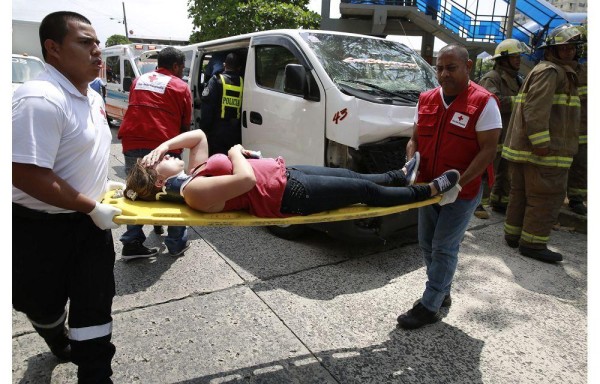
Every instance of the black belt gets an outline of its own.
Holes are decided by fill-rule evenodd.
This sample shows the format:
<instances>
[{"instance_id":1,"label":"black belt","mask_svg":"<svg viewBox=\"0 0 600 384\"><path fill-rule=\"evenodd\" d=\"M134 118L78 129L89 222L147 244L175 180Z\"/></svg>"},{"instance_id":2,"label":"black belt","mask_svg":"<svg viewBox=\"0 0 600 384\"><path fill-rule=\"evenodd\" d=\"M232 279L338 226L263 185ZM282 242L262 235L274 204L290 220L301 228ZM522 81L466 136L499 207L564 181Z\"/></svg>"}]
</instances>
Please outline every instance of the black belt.
<instances>
[{"instance_id":1,"label":"black belt","mask_svg":"<svg viewBox=\"0 0 600 384\"><path fill-rule=\"evenodd\" d=\"M58 213L54 214L36 210L28 208L16 203L12 203L12 212L13 216L27 219L38 220L55 220L64 221L75 220L83 218L88 215L78 212L62 213Z\"/></svg>"}]
</instances>

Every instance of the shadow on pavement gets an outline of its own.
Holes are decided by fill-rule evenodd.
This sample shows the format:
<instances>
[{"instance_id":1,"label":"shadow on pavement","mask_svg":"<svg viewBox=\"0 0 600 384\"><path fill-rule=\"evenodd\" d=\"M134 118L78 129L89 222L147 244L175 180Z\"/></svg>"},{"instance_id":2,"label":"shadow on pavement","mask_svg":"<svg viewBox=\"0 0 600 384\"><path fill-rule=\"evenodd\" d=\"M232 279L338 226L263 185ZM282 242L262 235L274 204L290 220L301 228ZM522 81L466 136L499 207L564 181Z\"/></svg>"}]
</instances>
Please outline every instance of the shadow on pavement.
<instances>
[{"instance_id":1,"label":"shadow on pavement","mask_svg":"<svg viewBox=\"0 0 600 384\"><path fill-rule=\"evenodd\" d=\"M376 383L462 383L478 384L483 383L480 367L481 354L484 345L483 341L471 337L456 327L441 322L412 332L396 329L389 333L389 340L381 344L360 348L344 348L325 351L219 373L178 382L180 384L243 382L248 383L355 383L359 384Z\"/></svg>"},{"instance_id":2,"label":"shadow on pavement","mask_svg":"<svg viewBox=\"0 0 600 384\"><path fill-rule=\"evenodd\" d=\"M123 296L137 292L141 292L145 291L156 283L166 271L168 271L178 258L170 256L164 244L164 239L168 227L164 226L165 234L161 236L154 234L151 226L145 226L144 229L147 235L147 239L144 244L149 247L159 247L159 254L155 257L126 260L120 259L121 247L117 237L115 237L115 251L117 255L114 269L116 288L116 296ZM192 230L188 229L188 238L190 242L199 239L198 234ZM191 254L191 251L186 252ZM119 245L117 249L117 242Z\"/></svg>"},{"instance_id":3,"label":"shadow on pavement","mask_svg":"<svg viewBox=\"0 0 600 384\"><path fill-rule=\"evenodd\" d=\"M420 250L416 244L406 245L409 240L400 238L392 239L385 244L348 244L329 237L325 233L313 232L301 239L292 241L275 237L265 228L240 227L234 228L195 227L205 241L231 263L241 277L251 284L256 281L252 289L257 291L281 288L311 299L328 300L338 295L372 290L387 285L390 280L423 267ZM293 275L306 274L306 281L315 280L311 283L299 285ZM231 238L246 239L244 247L240 247L240 241L232 241ZM332 284L341 277L346 277L349 281ZM368 261L375 254L381 254L379 259ZM318 276L312 271L319 267ZM329 283L323 283L322 278L328 279ZM321 289L325 284L328 289Z\"/></svg>"},{"instance_id":4,"label":"shadow on pavement","mask_svg":"<svg viewBox=\"0 0 600 384\"><path fill-rule=\"evenodd\" d=\"M57 366L64 363L59 360L50 352L45 352L33 356L27 359L27 368L18 384L26 384L30 383L43 384L47 384L51 383L52 373Z\"/></svg>"}]
</instances>

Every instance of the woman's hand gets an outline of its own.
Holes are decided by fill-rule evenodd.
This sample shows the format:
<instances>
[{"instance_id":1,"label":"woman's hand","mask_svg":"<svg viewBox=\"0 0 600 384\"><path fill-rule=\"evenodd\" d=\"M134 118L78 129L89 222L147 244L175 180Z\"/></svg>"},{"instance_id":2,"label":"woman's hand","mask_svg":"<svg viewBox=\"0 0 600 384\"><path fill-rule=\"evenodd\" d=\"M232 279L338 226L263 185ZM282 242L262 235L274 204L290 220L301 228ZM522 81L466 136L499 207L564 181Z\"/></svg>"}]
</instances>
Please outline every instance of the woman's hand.
<instances>
[{"instance_id":1,"label":"woman's hand","mask_svg":"<svg viewBox=\"0 0 600 384\"><path fill-rule=\"evenodd\" d=\"M151 167L160 162L164 156L169 150L169 146L164 143L162 143L148 154L142 160L143 165L147 167Z\"/></svg>"},{"instance_id":2,"label":"woman's hand","mask_svg":"<svg viewBox=\"0 0 600 384\"><path fill-rule=\"evenodd\" d=\"M241 154L243 157L245 149L244 148L241 144L236 144L230 148L228 152L228 155L231 159L232 155L234 155Z\"/></svg>"}]
</instances>

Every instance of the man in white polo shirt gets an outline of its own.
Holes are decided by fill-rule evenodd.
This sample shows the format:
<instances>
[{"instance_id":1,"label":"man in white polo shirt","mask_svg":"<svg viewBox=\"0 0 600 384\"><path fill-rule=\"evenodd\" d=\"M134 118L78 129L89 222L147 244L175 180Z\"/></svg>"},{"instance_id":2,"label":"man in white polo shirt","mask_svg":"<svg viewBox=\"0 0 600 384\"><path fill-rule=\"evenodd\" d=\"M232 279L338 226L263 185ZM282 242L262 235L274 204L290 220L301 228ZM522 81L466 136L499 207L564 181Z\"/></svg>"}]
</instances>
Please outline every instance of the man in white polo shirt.
<instances>
[{"instance_id":1,"label":"man in white polo shirt","mask_svg":"<svg viewBox=\"0 0 600 384\"><path fill-rule=\"evenodd\" d=\"M115 256L110 228L118 227L112 220L121 209L98 202L106 190L123 183L107 182L108 165L111 137L101 96L90 90L88 84L97 76L102 64L98 38L88 19L74 12L56 12L46 16L41 23L39 32L46 69L37 79L26 83L15 92L12 103L13 262L12 287L14 309L25 313L38 333L44 338L54 355L64 360L70 360L78 366L78 383L111 383L111 361L116 349L111 342L112 325L111 310L115 289L113 270ZM67 314L65 307L69 300L68 337L65 325Z\"/></svg>"}]
</instances>

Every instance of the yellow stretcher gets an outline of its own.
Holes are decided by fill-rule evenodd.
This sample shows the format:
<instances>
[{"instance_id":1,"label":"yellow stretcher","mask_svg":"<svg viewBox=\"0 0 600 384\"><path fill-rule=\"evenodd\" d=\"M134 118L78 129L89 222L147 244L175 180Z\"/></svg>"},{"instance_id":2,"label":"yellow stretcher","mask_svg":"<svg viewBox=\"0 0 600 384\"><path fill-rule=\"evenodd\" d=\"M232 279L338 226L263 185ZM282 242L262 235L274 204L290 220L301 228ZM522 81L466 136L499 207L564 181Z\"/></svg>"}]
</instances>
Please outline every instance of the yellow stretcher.
<instances>
[{"instance_id":1,"label":"yellow stretcher","mask_svg":"<svg viewBox=\"0 0 600 384\"><path fill-rule=\"evenodd\" d=\"M132 201L121 196L113 191L109 191L104 195L103 203L114 205L122 210L122 214L114 217L114 222L120 224L182 225L193 226L258 226L304 224L323 222L328 222L358 219L388 215L405 211L436 203L442 199L440 195L421 202L389 207L374 207L363 205L354 205L334 210L326 211L304 216L295 216L284 218L263 218L254 216L244 211L236 211L216 213L205 213L193 210L184 204L161 202Z\"/></svg>"}]
</instances>

